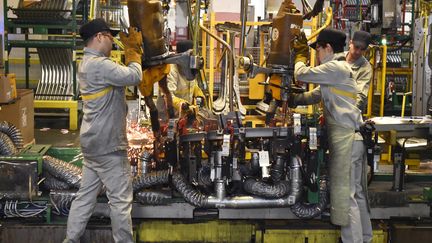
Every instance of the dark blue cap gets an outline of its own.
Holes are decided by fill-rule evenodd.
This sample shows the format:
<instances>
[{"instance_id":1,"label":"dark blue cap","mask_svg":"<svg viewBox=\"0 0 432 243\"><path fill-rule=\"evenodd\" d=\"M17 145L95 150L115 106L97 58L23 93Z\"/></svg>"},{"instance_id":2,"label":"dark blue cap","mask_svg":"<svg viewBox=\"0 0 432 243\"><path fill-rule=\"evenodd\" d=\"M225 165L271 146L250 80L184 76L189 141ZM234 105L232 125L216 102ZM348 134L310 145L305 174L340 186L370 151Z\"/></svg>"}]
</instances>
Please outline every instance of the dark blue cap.
<instances>
[{"instance_id":1,"label":"dark blue cap","mask_svg":"<svg viewBox=\"0 0 432 243\"><path fill-rule=\"evenodd\" d=\"M111 29L105 21L104 19L100 18L91 21L81 26L79 33L83 40L85 41L99 32L110 32L112 36L116 36L119 32L119 30L115 30Z\"/></svg>"}]
</instances>

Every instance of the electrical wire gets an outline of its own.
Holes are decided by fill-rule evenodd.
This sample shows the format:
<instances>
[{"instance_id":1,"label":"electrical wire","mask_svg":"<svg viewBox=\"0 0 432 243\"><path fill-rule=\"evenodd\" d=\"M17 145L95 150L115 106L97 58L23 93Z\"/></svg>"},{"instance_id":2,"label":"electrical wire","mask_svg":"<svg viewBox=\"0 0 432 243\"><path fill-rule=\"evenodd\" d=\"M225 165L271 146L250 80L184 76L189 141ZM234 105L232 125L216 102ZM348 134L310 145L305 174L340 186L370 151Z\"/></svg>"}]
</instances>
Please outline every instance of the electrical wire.
<instances>
[{"instance_id":1,"label":"electrical wire","mask_svg":"<svg viewBox=\"0 0 432 243\"><path fill-rule=\"evenodd\" d=\"M38 205L32 202L20 202L17 200L15 201L5 201L3 212L5 216L10 218L14 217L18 217L27 218L36 216L46 211L47 210L47 206ZM20 209L20 205L25 205L21 208Z\"/></svg>"}]
</instances>

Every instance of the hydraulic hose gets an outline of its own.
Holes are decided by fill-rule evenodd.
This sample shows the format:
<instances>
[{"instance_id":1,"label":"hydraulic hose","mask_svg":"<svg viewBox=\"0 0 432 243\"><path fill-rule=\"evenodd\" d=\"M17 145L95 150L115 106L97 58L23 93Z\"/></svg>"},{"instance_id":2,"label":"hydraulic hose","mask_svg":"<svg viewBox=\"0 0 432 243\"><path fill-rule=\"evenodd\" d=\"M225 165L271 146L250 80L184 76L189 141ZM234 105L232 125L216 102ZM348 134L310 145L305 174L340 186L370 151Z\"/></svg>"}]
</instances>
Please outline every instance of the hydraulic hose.
<instances>
[{"instance_id":1,"label":"hydraulic hose","mask_svg":"<svg viewBox=\"0 0 432 243\"><path fill-rule=\"evenodd\" d=\"M315 204L311 204L303 202L298 202L294 205L291 207L291 211L298 217L304 219L309 219L314 218L320 215L327 205L329 200L328 196L327 179L323 177L320 181L320 185L319 202Z\"/></svg>"},{"instance_id":2,"label":"hydraulic hose","mask_svg":"<svg viewBox=\"0 0 432 243\"><path fill-rule=\"evenodd\" d=\"M44 156L43 159L43 170L45 170L56 178L65 182L74 188L79 188L82 176L82 171L79 167L61 160L54 158L50 156Z\"/></svg>"},{"instance_id":3,"label":"hydraulic hose","mask_svg":"<svg viewBox=\"0 0 432 243\"><path fill-rule=\"evenodd\" d=\"M21 131L14 125L13 124L6 121L2 121L4 122L0 122L0 132L4 133L9 136L16 148L17 149L19 150L23 148L23 139Z\"/></svg>"}]
</instances>

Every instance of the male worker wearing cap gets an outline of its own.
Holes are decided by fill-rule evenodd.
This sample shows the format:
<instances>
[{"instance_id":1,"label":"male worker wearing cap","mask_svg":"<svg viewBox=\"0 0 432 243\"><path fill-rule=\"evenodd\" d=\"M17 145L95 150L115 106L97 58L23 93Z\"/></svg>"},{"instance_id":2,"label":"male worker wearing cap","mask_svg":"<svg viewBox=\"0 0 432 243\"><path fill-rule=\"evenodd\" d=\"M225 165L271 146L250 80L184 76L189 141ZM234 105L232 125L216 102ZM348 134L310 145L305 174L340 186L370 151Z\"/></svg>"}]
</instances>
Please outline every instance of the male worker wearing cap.
<instances>
[{"instance_id":1,"label":"male worker wearing cap","mask_svg":"<svg viewBox=\"0 0 432 243\"><path fill-rule=\"evenodd\" d=\"M78 77L83 103L83 110L84 114L81 126L80 135L81 150L84 157L82 178L80 188L75 199L72 203L67 224L67 234L64 242L79 242L80 238L84 232L88 221L93 212L97 197L103 185L106 187L106 193L109 203L113 238L115 242L129 243L133 242L132 233L131 208L133 199L130 170L126 149L128 145L126 137L126 125L127 105L125 99L125 86L137 85L141 82L142 72L141 68L142 42L141 33L132 28L129 29L129 37L120 32L121 40L125 46L126 67L116 63L109 59L114 37L118 32L111 30L103 19L96 19L83 25L79 32L85 44L83 59L78 68Z\"/></svg>"},{"instance_id":2,"label":"male worker wearing cap","mask_svg":"<svg viewBox=\"0 0 432 243\"><path fill-rule=\"evenodd\" d=\"M366 148L363 142L362 136L358 133L356 133L354 139L355 146L353 146L353 166L351 170L351 188L352 206L357 207L359 211L360 220L363 238L363 242L371 242L373 237L367 195L367 169ZM357 92L356 107L360 109L363 113L366 107L370 84L372 76L372 69L370 64L364 56L364 54L371 41L371 36L368 32L362 31L356 31L349 43L349 49L346 55L346 60L350 65L353 72L353 76L356 82L358 91ZM350 234L351 227L342 228L342 234ZM356 208L353 209L355 212Z\"/></svg>"},{"instance_id":3,"label":"male worker wearing cap","mask_svg":"<svg viewBox=\"0 0 432 243\"><path fill-rule=\"evenodd\" d=\"M356 107L357 87L350 65L345 59L343 51L345 44L346 36L344 32L332 29L325 29L317 36L317 41L311 44L312 48L316 49L320 65L313 68L306 66L308 51L307 40L303 35L292 44L296 52L295 61L295 78L300 81L313 83L321 85L312 92L290 96L290 106L318 103L322 99L324 106L324 115L328 132L330 158L329 165L331 209L331 223L341 226L342 242L363 242L363 232L360 217L359 209L352 191L354 183L352 174L355 167L356 155L352 153L357 150L357 146L364 148L363 144L354 142L355 134L362 122L361 111Z\"/></svg>"},{"instance_id":4,"label":"male worker wearing cap","mask_svg":"<svg viewBox=\"0 0 432 243\"><path fill-rule=\"evenodd\" d=\"M196 78L189 80L185 77L184 72L179 65L173 64L170 67L170 71L167 77L168 88L172 95L173 104L175 111L177 117L182 108L186 109L193 104L194 98L198 97L202 97L204 101L204 94L198 85ZM191 50L193 47L193 42L190 40L182 40L177 42L176 47L176 53L182 53ZM167 117L164 99L164 94L161 92L159 92L157 103L158 110L162 119Z\"/></svg>"},{"instance_id":5,"label":"male worker wearing cap","mask_svg":"<svg viewBox=\"0 0 432 243\"><path fill-rule=\"evenodd\" d=\"M363 113L365 110L365 105L366 107L370 83L372 75L372 70L371 66L368 61L364 56L364 54L369 45L371 41L371 36L368 32L362 31L356 31L353 36L349 43L349 50L346 55L346 60L351 66L358 89L357 106Z\"/></svg>"}]
</instances>

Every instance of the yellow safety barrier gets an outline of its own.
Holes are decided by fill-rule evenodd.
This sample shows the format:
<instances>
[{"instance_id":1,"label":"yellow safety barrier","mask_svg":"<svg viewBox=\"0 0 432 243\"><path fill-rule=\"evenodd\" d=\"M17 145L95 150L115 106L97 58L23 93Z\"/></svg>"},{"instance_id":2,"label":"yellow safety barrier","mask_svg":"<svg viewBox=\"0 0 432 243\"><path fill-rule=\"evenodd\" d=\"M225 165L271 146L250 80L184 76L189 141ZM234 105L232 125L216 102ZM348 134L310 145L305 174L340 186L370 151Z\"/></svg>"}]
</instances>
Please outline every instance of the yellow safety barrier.
<instances>
[{"instance_id":1,"label":"yellow safety barrier","mask_svg":"<svg viewBox=\"0 0 432 243\"><path fill-rule=\"evenodd\" d=\"M35 100L34 103L34 108L40 108L61 109L69 109L69 129L72 130L77 130L78 128L78 101L68 100L70 101L50 100Z\"/></svg>"}]
</instances>

